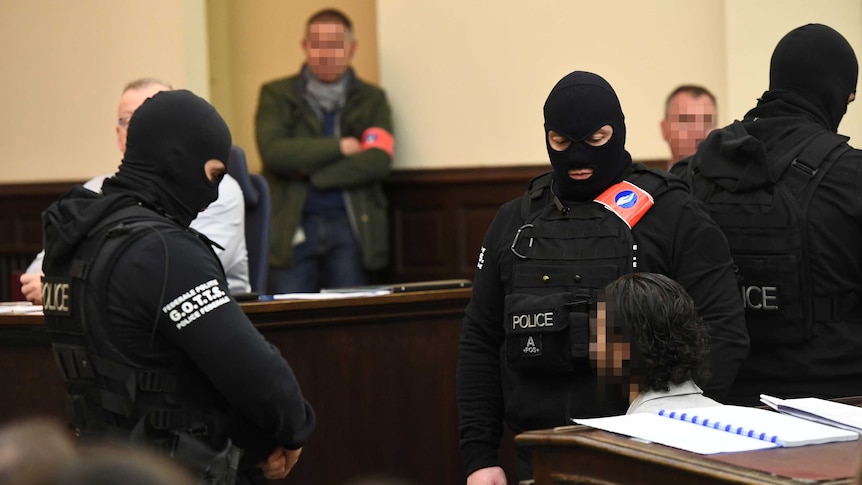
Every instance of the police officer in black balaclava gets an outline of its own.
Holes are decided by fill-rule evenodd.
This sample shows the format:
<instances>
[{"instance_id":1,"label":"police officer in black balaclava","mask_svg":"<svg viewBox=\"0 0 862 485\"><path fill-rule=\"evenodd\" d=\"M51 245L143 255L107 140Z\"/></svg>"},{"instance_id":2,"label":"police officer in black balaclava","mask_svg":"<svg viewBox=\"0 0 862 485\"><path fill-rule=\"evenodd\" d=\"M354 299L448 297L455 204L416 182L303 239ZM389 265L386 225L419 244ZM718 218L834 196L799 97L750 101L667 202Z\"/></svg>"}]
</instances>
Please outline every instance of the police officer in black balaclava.
<instances>
[{"instance_id":1,"label":"police officer in black balaclava","mask_svg":"<svg viewBox=\"0 0 862 485\"><path fill-rule=\"evenodd\" d=\"M576 71L562 78L551 91L544 106L546 143L554 174L554 193L563 200L576 201L592 200L611 185L625 178L631 168L632 158L625 149L626 131L622 109L613 88L601 77L590 72ZM565 140L558 144L553 142L553 135L561 135ZM605 133L601 133L604 127L611 127Z\"/></svg>"},{"instance_id":2,"label":"police officer in black balaclava","mask_svg":"<svg viewBox=\"0 0 862 485\"><path fill-rule=\"evenodd\" d=\"M315 419L291 369L278 350L262 337L229 294L224 273L206 238L187 228L192 219L217 198L220 178L225 171L231 144L230 130L212 105L187 90L163 91L142 103L130 120L125 155L117 174L104 182L102 195L77 186L44 213L46 249L43 288L45 317L69 395L70 423L81 436L111 437L132 443L153 445L196 473L204 484L228 485L284 478L298 458L302 446L315 427Z\"/></svg>"},{"instance_id":3,"label":"police officer in black balaclava","mask_svg":"<svg viewBox=\"0 0 862 485\"><path fill-rule=\"evenodd\" d=\"M123 162L115 176L106 180L102 191L107 195L132 192L147 204L170 216L185 226L218 197L219 176L215 181L208 178L205 167L208 161L215 160L226 166L231 146L230 131L222 118L210 104L185 90L159 92L153 98L156 102L145 101L130 120ZM225 167L221 167L219 174L224 173Z\"/></svg>"},{"instance_id":4,"label":"police officer in black balaclava","mask_svg":"<svg viewBox=\"0 0 862 485\"><path fill-rule=\"evenodd\" d=\"M515 433L571 424L571 419L624 414L633 398L627 363L609 373L598 372L596 331L589 322L597 313L597 296L603 287L618 277L636 270L664 274L680 283L692 297L709 329L712 377L683 388L669 389L672 395L696 396L703 393L719 399L728 390L747 352L748 340L726 241L699 201L692 198L681 179L634 162L625 148L626 130L624 115L614 89L600 75L577 70L557 81L544 104L544 139L553 171L532 179L525 195L502 206L488 229L479 253L471 300L466 309L459 351L457 382L461 449L469 485L500 485L508 482L497 453L505 422ZM531 449L517 445L516 477L521 481L531 477Z\"/></svg>"},{"instance_id":5,"label":"police officer in black balaclava","mask_svg":"<svg viewBox=\"0 0 862 485\"><path fill-rule=\"evenodd\" d=\"M840 123L855 96L859 65L851 44L835 29L821 24L807 24L791 30L778 41L770 60L769 87L741 121L712 132L701 144L688 169L695 195L705 201L727 235L738 264L739 284L753 348L730 392L729 402L756 405L761 393L779 396L813 396L826 398L862 395L862 279L858 276L862 265L862 205L858 196L862 180L862 152L847 145L848 138L837 134Z\"/></svg>"},{"instance_id":6,"label":"police officer in black balaclava","mask_svg":"<svg viewBox=\"0 0 862 485\"><path fill-rule=\"evenodd\" d=\"M820 24L809 24L793 30L782 38L774 50L770 64L769 88L758 104L758 108L745 117L779 115L793 112L806 116L813 116L817 122L824 124L830 131L837 132L839 124L847 110L848 104L855 96L858 74L858 63L853 49L842 35L830 27ZM768 106L774 101L789 112L782 114L778 106Z\"/></svg>"}]
</instances>

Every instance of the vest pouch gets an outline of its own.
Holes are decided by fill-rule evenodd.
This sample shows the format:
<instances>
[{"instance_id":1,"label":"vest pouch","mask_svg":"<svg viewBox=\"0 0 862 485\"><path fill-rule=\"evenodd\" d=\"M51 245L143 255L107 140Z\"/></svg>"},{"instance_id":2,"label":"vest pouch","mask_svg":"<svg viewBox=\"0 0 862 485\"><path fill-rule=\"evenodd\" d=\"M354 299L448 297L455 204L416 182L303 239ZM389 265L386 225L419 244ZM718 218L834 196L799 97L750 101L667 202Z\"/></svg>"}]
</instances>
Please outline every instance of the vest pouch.
<instances>
[{"instance_id":1,"label":"vest pouch","mask_svg":"<svg viewBox=\"0 0 862 485\"><path fill-rule=\"evenodd\" d=\"M752 344L800 343L812 339L814 332L813 319L806 315L804 304L804 292L802 286L801 263L795 254L768 255L736 254L734 258L741 277L739 287L746 318L747 327Z\"/></svg>"},{"instance_id":2,"label":"vest pouch","mask_svg":"<svg viewBox=\"0 0 862 485\"><path fill-rule=\"evenodd\" d=\"M582 323L588 326L584 329L575 329L569 306L572 300L572 294L567 292L541 296L519 293L510 294L505 297L506 356L509 369L520 372L571 372L573 368L573 348L586 347L589 335L588 320L585 315ZM577 335L579 341L583 335L583 341L573 346L572 335Z\"/></svg>"}]
</instances>

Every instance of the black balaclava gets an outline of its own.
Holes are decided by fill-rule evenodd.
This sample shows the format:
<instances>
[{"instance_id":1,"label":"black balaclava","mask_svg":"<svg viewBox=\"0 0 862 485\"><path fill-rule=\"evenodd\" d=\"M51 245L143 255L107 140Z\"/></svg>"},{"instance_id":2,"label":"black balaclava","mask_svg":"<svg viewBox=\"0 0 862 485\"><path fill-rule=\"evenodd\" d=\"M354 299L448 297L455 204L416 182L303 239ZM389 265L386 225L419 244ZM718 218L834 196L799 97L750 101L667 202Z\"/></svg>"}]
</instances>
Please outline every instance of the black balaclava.
<instances>
[{"instance_id":1,"label":"black balaclava","mask_svg":"<svg viewBox=\"0 0 862 485\"><path fill-rule=\"evenodd\" d=\"M841 120L846 112L849 95L856 91L858 72L858 62L852 47L842 35L830 27L819 24L808 24L791 31L780 40L771 58L769 92L789 91L801 96L813 104L820 118L824 120L832 131L836 131Z\"/></svg>"},{"instance_id":2,"label":"black balaclava","mask_svg":"<svg viewBox=\"0 0 862 485\"><path fill-rule=\"evenodd\" d=\"M217 199L219 179L210 182L204 168L207 161L215 159L227 164L232 141L229 129L214 107L188 90L161 91L145 101L134 113L129 124L125 155L116 175L106 180L102 191L107 195L114 193L132 193L143 202L164 213L186 226L197 216L198 212Z\"/></svg>"},{"instance_id":3,"label":"black balaclava","mask_svg":"<svg viewBox=\"0 0 862 485\"><path fill-rule=\"evenodd\" d=\"M554 190L556 195L564 200L575 201L592 200L613 184L622 180L631 168L631 157L625 149L626 129L620 103L612 87L601 77L590 72L575 71L561 79L552 90L544 104L545 140L553 170ZM604 145L597 147L586 144L584 140L605 125L612 125L613 135ZM551 129L573 141L565 151L555 151L548 141L548 133ZM576 181L569 178L568 171L580 168L593 168L593 175L585 181Z\"/></svg>"}]
</instances>

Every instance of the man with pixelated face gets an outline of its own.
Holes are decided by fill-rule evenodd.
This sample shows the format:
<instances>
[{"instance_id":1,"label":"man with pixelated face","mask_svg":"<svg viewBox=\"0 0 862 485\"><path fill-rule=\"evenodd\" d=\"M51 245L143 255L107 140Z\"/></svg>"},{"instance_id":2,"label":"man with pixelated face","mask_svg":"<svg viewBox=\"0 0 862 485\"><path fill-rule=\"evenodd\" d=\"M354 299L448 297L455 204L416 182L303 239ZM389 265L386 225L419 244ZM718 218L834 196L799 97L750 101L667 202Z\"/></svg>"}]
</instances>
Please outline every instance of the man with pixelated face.
<instances>
[{"instance_id":1,"label":"man with pixelated face","mask_svg":"<svg viewBox=\"0 0 862 485\"><path fill-rule=\"evenodd\" d=\"M675 89L668 97L665 104L665 116L661 123L661 128L663 137L670 147L671 157L666 168L670 170L678 161L695 153L698 145L716 127L716 101L714 95L705 87L694 85L682 85Z\"/></svg>"},{"instance_id":2,"label":"man with pixelated face","mask_svg":"<svg viewBox=\"0 0 862 485\"><path fill-rule=\"evenodd\" d=\"M342 77L349 67L358 45L350 26L324 17L323 19L308 24L301 45L306 57L307 64L311 72L316 78L325 83L333 83Z\"/></svg>"},{"instance_id":3,"label":"man with pixelated face","mask_svg":"<svg viewBox=\"0 0 862 485\"><path fill-rule=\"evenodd\" d=\"M322 289L363 285L371 282L371 273L388 265L388 218L382 184L391 167L394 145L390 109L383 90L360 79L350 66L358 44L354 36L351 22L345 14L335 9L324 9L312 15L307 24L301 46L306 60L299 73L263 84L260 92L255 122L256 138L263 166L263 174L271 188L272 212L269 263L269 290L274 293L316 292Z\"/></svg>"},{"instance_id":4,"label":"man with pixelated face","mask_svg":"<svg viewBox=\"0 0 862 485\"><path fill-rule=\"evenodd\" d=\"M609 284L599 300L591 353L599 378L599 392L624 396L630 404L626 413L651 412L662 409L716 406L718 402L705 396L697 383L709 379L707 328L698 314L694 300L679 283L664 275L656 273L632 273L621 277Z\"/></svg>"},{"instance_id":5,"label":"man with pixelated face","mask_svg":"<svg viewBox=\"0 0 862 485\"><path fill-rule=\"evenodd\" d=\"M601 394L610 393L622 393L626 399L638 393L638 387L632 376L632 339L630 331L615 318L614 311L607 303L605 297L600 296L596 306L596 313L590 317L590 333L589 356L591 363L595 368L598 379L597 392Z\"/></svg>"}]
</instances>

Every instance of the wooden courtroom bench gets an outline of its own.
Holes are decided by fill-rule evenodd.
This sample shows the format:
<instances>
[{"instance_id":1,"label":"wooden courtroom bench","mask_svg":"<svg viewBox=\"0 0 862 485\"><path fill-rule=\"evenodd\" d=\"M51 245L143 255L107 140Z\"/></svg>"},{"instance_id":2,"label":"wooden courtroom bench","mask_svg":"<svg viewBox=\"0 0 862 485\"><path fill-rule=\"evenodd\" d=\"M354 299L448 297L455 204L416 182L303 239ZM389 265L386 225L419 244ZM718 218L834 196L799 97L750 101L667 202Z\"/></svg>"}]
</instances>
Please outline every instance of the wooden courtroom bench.
<instances>
[{"instance_id":1,"label":"wooden courtroom bench","mask_svg":"<svg viewBox=\"0 0 862 485\"><path fill-rule=\"evenodd\" d=\"M458 448L458 422L455 395L455 374L458 344L464 311L470 297L470 289L458 289L394 294L375 297L320 301L279 301L242 303L243 309L263 335L279 348L292 367L306 397L317 413L317 430L304 448L300 461L283 484L341 484L356 477L383 474L405 477L417 485L464 484L463 469ZM36 414L49 414L65 420L65 395L40 315L0 315L0 422Z\"/></svg>"},{"instance_id":2,"label":"wooden courtroom bench","mask_svg":"<svg viewBox=\"0 0 862 485\"><path fill-rule=\"evenodd\" d=\"M516 437L516 442L533 447L535 485L589 484L602 485L642 484L646 485L683 484L714 485L723 484L854 484L862 455L862 440L795 447L710 455L701 455L660 445L631 439L625 436L585 426L572 426L554 430L542 430L523 433Z\"/></svg>"}]
</instances>

